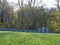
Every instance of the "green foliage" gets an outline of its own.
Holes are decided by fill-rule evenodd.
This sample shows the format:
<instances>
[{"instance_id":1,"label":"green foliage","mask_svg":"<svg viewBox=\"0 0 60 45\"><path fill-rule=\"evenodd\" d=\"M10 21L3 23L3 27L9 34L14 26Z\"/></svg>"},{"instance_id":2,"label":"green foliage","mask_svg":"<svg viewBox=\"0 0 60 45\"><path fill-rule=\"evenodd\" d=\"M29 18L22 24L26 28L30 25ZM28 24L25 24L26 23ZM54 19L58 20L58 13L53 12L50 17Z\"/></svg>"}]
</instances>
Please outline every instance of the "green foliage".
<instances>
[{"instance_id":1,"label":"green foliage","mask_svg":"<svg viewBox=\"0 0 60 45\"><path fill-rule=\"evenodd\" d=\"M53 15L50 22L50 28L51 28L53 32L60 32L60 14L57 10L57 12L53 12L52 15Z\"/></svg>"}]
</instances>

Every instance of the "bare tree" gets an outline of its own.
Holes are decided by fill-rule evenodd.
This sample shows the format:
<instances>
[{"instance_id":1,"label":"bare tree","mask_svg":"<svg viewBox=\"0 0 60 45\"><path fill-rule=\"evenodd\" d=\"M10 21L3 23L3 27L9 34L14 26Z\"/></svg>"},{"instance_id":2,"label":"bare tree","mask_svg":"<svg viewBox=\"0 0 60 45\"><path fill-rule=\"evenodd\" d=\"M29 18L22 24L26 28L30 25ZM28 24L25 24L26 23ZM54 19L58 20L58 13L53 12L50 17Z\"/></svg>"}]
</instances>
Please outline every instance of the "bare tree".
<instances>
[{"instance_id":1,"label":"bare tree","mask_svg":"<svg viewBox=\"0 0 60 45\"><path fill-rule=\"evenodd\" d=\"M56 0L56 5L59 11L60 11L60 0Z\"/></svg>"},{"instance_id":2,"label":"bare tree","mask_svg":"<svg viewBox=\"0 0 60 45\"><path fill-rule=\"evenodd\" d=\"M18 0L18 4L20 8L20 0Z\"/></svg>"},{"instance_id":3,"label":"bare tree","mask_svg":"<svg viewBox=\"0 0 60 45\"><path fill-rule=\"evenodd\" d=\"M18 0L18 4L20 8L21 6L22 8L24 0Z\"/></svg>"}]
</instances>

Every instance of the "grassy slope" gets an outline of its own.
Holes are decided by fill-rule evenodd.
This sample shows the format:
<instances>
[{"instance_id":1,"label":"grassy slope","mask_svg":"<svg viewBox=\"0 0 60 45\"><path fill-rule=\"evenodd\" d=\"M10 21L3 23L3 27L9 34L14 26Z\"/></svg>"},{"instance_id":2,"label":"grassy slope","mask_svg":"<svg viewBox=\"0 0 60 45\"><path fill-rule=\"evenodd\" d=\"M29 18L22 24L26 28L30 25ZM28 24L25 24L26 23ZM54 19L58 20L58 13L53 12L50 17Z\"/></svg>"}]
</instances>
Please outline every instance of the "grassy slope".
<instances>
[{"instance_id":1,"label":"grassy slope","mask_svg":"<svg viewBox=\"0 0 60 45\"><path fill-rule=\"evenodd\" d=\"M47 34L35 33L31 33L19 32L0 32L0 45L60 45L60 34Z\"/></svg>"}]
</instances>

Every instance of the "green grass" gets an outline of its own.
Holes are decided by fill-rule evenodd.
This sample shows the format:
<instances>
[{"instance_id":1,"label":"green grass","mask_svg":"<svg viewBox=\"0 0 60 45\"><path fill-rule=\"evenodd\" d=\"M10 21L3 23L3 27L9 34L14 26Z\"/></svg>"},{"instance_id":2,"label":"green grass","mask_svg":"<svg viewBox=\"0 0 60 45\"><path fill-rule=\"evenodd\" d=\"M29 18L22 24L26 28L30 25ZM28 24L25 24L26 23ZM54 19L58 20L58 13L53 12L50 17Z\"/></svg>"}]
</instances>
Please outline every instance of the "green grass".
<instances>
[{"instance_id":1,"label":"green grass","mask_svg":"<svg viewBox=\"0 0 60 45\"><path fill-rule=\"evenodd\" d=\"M21 32L0 32L0 45L60 45L60 34L49 34L45 33L47 34L39 33L33 33Z\"/></svg>"}]
</instances>

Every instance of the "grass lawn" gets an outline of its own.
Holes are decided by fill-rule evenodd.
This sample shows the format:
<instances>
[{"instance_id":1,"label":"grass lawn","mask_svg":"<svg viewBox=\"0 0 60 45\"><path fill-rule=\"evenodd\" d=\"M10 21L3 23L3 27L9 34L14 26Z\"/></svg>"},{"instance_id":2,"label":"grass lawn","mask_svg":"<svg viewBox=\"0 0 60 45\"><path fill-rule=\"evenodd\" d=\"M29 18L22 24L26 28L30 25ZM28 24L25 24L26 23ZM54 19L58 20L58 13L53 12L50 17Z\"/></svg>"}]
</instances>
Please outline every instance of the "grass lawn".
<instances>
[{"instance_id":1,"label":"grass lawn","mask_svg":"<svg viewBox=\"0 0 60 45\"><path fill-rule=\"evenodd\" d=\"M47 34L39 33L33 33L21 32L0 32L0 45L60 45L60 34L49 34L45 33Z\"/></svg>"}]
</instances>

